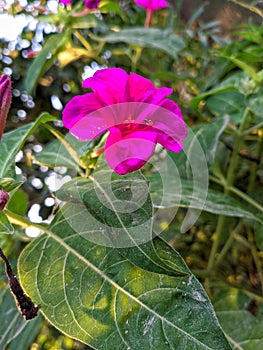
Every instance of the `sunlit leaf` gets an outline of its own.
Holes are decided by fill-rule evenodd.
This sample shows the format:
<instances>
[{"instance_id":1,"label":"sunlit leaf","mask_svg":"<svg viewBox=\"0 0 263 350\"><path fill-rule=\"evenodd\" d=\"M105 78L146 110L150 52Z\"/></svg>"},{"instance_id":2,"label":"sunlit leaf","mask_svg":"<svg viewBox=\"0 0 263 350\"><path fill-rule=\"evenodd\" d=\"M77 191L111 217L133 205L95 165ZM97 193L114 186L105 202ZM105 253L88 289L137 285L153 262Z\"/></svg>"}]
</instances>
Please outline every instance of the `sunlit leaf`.
<instances>
[{"instance_id":1,"label":"sunlit leaf","mask_svg":"<svg viewBox=\"0 0 263 350\"><path fill-rule=\"evenodd\" d=\"M71 47L58 53L57 58L61 66L61 68L63 68L68 64L72 62L80 59L84 57L89 59L93 57L94 58L95 57L95 53L93 51L89 52L87 49Z\"/></svg>"},{"instance_id":2,"label":"sunlit leaf","mask_svg":"<svg viewBox=\"0 0 263 350\"><path fill-rule=\"evenodd\" d=\"M48 232L30 243L20 255L19 264L19 275L23 286L34 302L41 305L41 311L52 324L64 333L85 343L96 349L164 349L227 350L231 349L226 340L215 317L213 309L202 287L184 264L183 271L186 275L174 276L150 272L137 267L126 259L120 254L118 249L95 244L88 240L88 234L92 231L92 227L86 227L87 233L86 238L74 230L67 219L58 213ZM171 249L163 250L163 258L172 261L174 253L177 261L178 255ZM181 270L184 263L179 264Z\"/></svg>"}]
</instances>

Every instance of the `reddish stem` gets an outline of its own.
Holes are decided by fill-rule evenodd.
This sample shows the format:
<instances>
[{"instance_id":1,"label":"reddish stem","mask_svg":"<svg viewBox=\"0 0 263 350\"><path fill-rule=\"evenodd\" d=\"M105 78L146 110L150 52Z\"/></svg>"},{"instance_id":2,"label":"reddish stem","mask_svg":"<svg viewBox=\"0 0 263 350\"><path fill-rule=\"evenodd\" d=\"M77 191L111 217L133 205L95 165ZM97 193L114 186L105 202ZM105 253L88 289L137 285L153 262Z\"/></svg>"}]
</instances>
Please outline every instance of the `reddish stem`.
<instances>
[{"instance_id":1,"label":"reddish stem","mask_svg":"<svg viewBox=\"0 0 263 350\"><path fill-rule=\"evenodd\" d=\"M149 9L147 9L146 12L146 17L144 25L145 27L149 27L150 26L153 14L153 10Z\"/></svg>"}]
</instances>

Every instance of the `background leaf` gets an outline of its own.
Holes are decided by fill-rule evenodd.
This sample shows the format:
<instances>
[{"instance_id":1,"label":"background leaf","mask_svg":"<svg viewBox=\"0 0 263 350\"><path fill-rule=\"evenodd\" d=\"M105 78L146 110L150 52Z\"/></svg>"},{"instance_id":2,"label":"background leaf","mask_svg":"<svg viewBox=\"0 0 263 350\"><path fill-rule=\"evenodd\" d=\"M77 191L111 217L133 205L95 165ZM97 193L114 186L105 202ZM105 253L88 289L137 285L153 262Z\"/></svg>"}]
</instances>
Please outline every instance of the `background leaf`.
<instances>
[{"instance_id":1,"label":"background leaf","mask_svg":"<svg viewBox=\"0 0 263 350\"><path fill-rule=\"evenodd\" d=\"M43 48L31 65L28 70L25 82L26 89L29 94L34 94L34 91L39 79L53 64L56 58L56 56L63 48L69 39L68 35L64 32L58 34L52 34L47 40ZM51 58L47 58L49 54L52 54Z\"/></svg>"},{"instance_id":2,"label":"background leaf","mask_svg":"<svg viewBox=\"0 0 263 350\"><path fill-rule=\"evenodd\" d=\"M165 190L160 186L162 185L158 177L150 177L151 185L151 196L154 206L159 207L161 202L162 207L167 207L167 208L175 206L204 210L213 214L231 216L251 219L257 221L261 220L254 214L246 209L237 201L221 192L216 191L212 189L207 189L207 193L203 194L204 188L197 183L190 181L180 179L178 183L176 178L171 176L169 182L171 187L169 191L163 192ZM195 195L193 198L193 192Z\"/></svg>"},{"instance_id":3,"label":"background leaf","mask_svg":"<svg viewBox=\"0 0 263 350\"><path fill-rule=\"evenodd\" d=\"M40 124L55 120L56 118L44 112L34 123L30 123L23 126L14 130L4 134L1 141L0 146L0 178L9 177L15 177L15 170L14 172L15 164L15 157L19 151L23 146L29 136L33 134L36 129Z\"/></svg>"},{"instance_id":4,"label":"background leaf","mask_svg":"<svg viewBox=\"0 0 263 350\"><path fill-rule=\"evenodd\" d=\"M26 322L18 311L13 297L11 293L8 288L2 288L0 291L0 349L4 349L8 345L11 340L15 338L18 334L22 332L26 325Z\"/></svg>"},{"instance_id":5,"label":"background leaf","mask_svg":"<svg viewBox=\"0 0 263 350\"><path fill-rule=\"evenodd\" d=\"M4 211L0 211L0 234L13 234L14 232L14 228L10 222L9 221Z\"/></svg>"},{"instance_id":6,"label":"background leaf","mask_svg":"<svg viewBox=\"0 0 263 350\"><path fill-rule=\"evenodd\" d=\"M109 43L113 43L124 42L128 44L132 44L137 45L143 47L147 47L162 50L175 59L177 58L179 53L186 45L182 37L174 34L168 30L162 30L157 28L133 27L131 28L122 29L117 32L112 32L109 34L102 37L96 37L96 41L97 40Z\"/></svg>"},{"instance_id":7,"label":"background leaf","mask_svg":"<svg viewBox=\"0 0 263 350\"><path fill-rule=\"evenodd\" d=\"M263 312L262 305L258 308L257 302L246 295L241 291L237 289L230 289L220 292L215 298L214 305L217 315L224 330L234 349L243 350L262 350L263 334ZM257 315L253 315L254 311Z\"/></svg>"}]
</instances>

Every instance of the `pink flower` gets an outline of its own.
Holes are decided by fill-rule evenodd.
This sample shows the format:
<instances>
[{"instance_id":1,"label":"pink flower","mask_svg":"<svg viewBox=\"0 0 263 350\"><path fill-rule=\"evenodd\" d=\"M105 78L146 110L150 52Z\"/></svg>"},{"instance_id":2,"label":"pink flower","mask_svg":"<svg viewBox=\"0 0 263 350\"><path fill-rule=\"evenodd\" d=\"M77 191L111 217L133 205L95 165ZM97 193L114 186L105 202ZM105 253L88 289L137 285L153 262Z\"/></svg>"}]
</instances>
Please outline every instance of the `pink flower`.
<instances>
[{"instance_id":1,"label":"pink flower","mask_svg":"<svg viewBox=\"0 0 263 350\"><path fill-rule=\"evenodd\" d=\"M59 0L59 2L65 5L67 5L71 3L73 1L71 0Z\"/></svg>"},{"instance_id":2,"label":"pink flower","mask_svg":"<svg viewBox=\"0 0 263 350\"><path fill-rule=\"evenodd\" d=\"M97 9L100 2L100 0L84 0L84 4L87 9ZM64 5L68 5L68 4L72 3L72 0L60 0L58 1L64 4Z\"/></svg>"},{"instance_id":3,"label":"pink flower","mask_svg":"<svg viewBox=\"0 0 263 350\"><path fill-rule=\"evenodd\" d=\"M135 3L140 6L144 8L145 8L146 11L151 10L149 11L153 11L152 12L157 10L160 9L169 7L169 3L165 0L135 0Z\"/></svg>"},{"instance_id":4,"label":"pink flower","mask_svg":"<svg viewBox=\"0 0 263 350\"><path fill-rule=\"evenodd\" d=\"M1 140L3 133L5 125L6 120L10 106L12 97L11 90L11 81L9 76L4 74L0 78L0 140Z\"/></svg>"},{"instance_id":5,"label":"pink flower","mask_svg":"<svg viewBox=\"0 0 263 350\"><path fill-rule=\"evenodd\" d=\"M173 92L171 88L158 88L149 80L133 73L127 74L124 70L117 68L107 68L96 72L92 78L86 79L83 83L83 88L90 88L94 91L74 98L65 106L62 121L72 134L82 141L91 140L109 130L105 146L105 158L111 168L118 174L124 174L138 170L147 162L152 155L157 143L174 152L178 152L183 148L182 140L187 136L187 129L180 110L177 104L165 97Z\"/></svg>"},{"instance_id":6,"label":"pink flower","mask_svg":"<svg viewBox=\"0 0 263 350\"><path fill-rule=\"evenodd\" d=\"M85 7L89 9L97 9L100 2L100 0L84 0Z\"/></svg>"}]
</instances>

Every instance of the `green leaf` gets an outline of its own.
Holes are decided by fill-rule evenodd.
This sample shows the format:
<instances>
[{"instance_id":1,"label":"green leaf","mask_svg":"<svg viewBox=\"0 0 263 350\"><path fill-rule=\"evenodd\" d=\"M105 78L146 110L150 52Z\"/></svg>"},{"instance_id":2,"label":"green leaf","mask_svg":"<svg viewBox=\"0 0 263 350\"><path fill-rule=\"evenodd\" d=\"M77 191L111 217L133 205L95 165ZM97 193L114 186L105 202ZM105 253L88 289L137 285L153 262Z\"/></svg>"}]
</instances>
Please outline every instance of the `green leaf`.
<instances>
[{"instance_id":1,"label":"green leaf","mask_svg":"<svg viewBox=\"0 0 263 350\"><path fill-rule=\"evenodd\" d=\"M238 92L234 91L225 92L218 94L214 95L208 98L206 102L206 107L212 114L216 116L221 117L225 115L228 115L232 121L236 124L240 124L242 120L245 108L246 108L244 95Z\"/></svg>"},{"instance_id":2,"label":"green leaf","mask_svg":"<svg viewBox=\"0 0 263 350\"><path fill-rule=\"evenodd\" d=\"M9 346L9 350L26 349L30 349L30 348L36 337L40 329L43 318L40 313L39 313L37 317L29 322L27 322L25 327L24 328L12 341Z\"/></svg>"},{"instance_id":3,"label":"green leaf","mask_svg":"<svg viewBox=\"0 0 263 350\"><path fill-rule=\"evenodd\" d=\"M19 274L21 282L26 291L35 303L41 305L41 311L48 320L62 332L96 349L162 349L227 350L231 349L227 342L215 317L213 309L202 287L184 264L185 276L168 276L164 274L153 273L137 267L122 256L117 249L95 244L88 240L88 236L92 231L92 227L86 226L87 234L86 239L73 228L61 213L57 214L47 233L34 240L24 249L19 259ZM175 253L175 263L179 256L170 249L166 258L172 260ZM164 249L163 254L163 260L166 254ZM71 212L72 217L76 214Z\"/></svg>"},{"instance_id":4,"label":"green leaf","mask_svg":"<svg viewBox=\"0 0 263 350\"><path fill-rule=\"evenodd\" d=\"M11 293L8 288L4 288L0 290L0 349L5 349L9 342L22 332L26 325L26 322L21 315L18 310L13 297Z\"/></svg>"},{"instance_id":5,"label":"green leaf","mask_svg":"<svg viewBox=\"0 0 263 350\"><path fill-rule=\"evenodd\" d=\"M50 167L64 166L70 169L75 169L77 165L77 164L72 157L70 157L69 153L59 140L55 140L51 142L50 142L44 147L42 151L34 155L34 159L38 165L39 164L44 165ZM72 141L77 140L77 139L72 136ZM71 145L75 148L73 143L71 141ZM67 141L68 139L68 134L67 136ZM83 147L83 142L82 145Z\"/></svg>"},{"instance_id":6,"label":"green leaf","mask_svg":"<svg viewBox=\"0 0 263 350\"><path fill-rule=\"evenodd\" d=\"M151 196L154 206L158 207L160 206L169 208L174 206L197 209L212 213L218 215L223 215L251 219L255 221L261 221L258 217L246 209L242 207L242 205L234 199L222 193L211 189L207 189L207 193L204 193L204 188L197 183L190 180L177 179L177 177L171 175L169 180L170 188L162 188L160 180L157 176L150 177L149 179L151 183L150 190L151 188ZM193 197L193 191L195 194Z\"/></svg>"},{"instance_id":7,"label":"green leaf","mask_svg":"<svg viewBox=\"0 0 263 350\"><path fill-rule=\"evenodd\" d=\"M221 291L215 298L214 305L217 316L229 341L233 345L233 349L244 350L261 350L263 341L263 311L261 306L257 312L259 316L255 316L248 311L253 305L255 302L241 291L234 289L230 289L225 291Z\"/></svg>"},{"instance_id":8,"label":"green leaf","mask_svg":"<svg viewBox=\"0 0 263 350\"><path fill-rule=\"evenodd\" d=\"M49 125L45 125L48 129L57 139L50 142L42 149L42 151L34 155L34 159L37 164L45 165L49 167L64 166L70 169L75 169L79 166L80 161L80 159L83 154L85 155L93 150L94 145L93 141L87 142L81 142L75 137L69 133L64 135Z\"/></svg>"},{"instance_id":9,"label":"green leaf","mask_svg":"<svg viewBox=\"0 0 263 350\"><path fill-rule=\"evenodd\" d=\"M263 118L262 114L263 104L263 88L260 88L257 93L249 95L247 98L247 105L254 114L261 119Z\"/></svg>"},{"instance_id":10,"label":"green leaf","mask_svg":"<svg viewBox=\"0 0 263 350\"><path fill-rule=\"evenodd\" d=\"M191 171L192 170L189 169L193 167L192 160L194 158L199 158L200 165L206 161L208 166L211 166L214 162L216 152L219 138L227 126L230 118L226 115L222 117L215 119L208 123L202 123L195 126L191 128L188 132L187 138L184 141L184 147L182 151L178 153L173 152L169 152L169 155L180 169L180 175L186 178Z\"/></svg>"},{"instance_id":11,"label":"green leaf","mask_svg":"<svg viewBox=\"0 0 263 350\"><path fill-rule=\"evenodd\" d=\"M22 148L28 137L33 134L35 130L40 124L55 120L56 118L44 112L34 123L30 123L14 130L4 134L1 141L0 146L0 178L11 177L15 177L15 157Z\"/></svg>"},{"instance_id":12,"label":"green leaf","mask_svg":"<svg viewBox=\"0 0 263 350\"><path fill-rule=\"evenodd\" d=\"M25 85L26 89L29 94L34 94L34 91L39 79L53 64L56 58L56 56L63 48L69 39L67 32L63 31L62 33L58 34L54 34L50 35L43 47L41 51L35 59L29 68L26 77L25 81ZM51 54L51 58L47 58L49 54Z\"/></svg>"},{"instance_id":13,"label":"green leaf","mask_svg":"<svg viewBox=\"0 0 263 350\"><path fill-rule=\"evenodd\" d=\"M204 100L206 100L207 97L231 91L237 91L241 88L242 84L248 81L248 79L247 75L243 72L238 72L229 77L223 81L214 88L201 94L190 101L190 106L196 111L198 111L200 102ZM220 115L224 115L224 113Z\"/></svg>"},{"instance_id":14,"label":"green leaf","mask_svg":"<svg viewBox=\"0 0 263 350\"><path fill-rule=\"evenodd\" d=\"M162 30L158 28L132 27L134 28L121 29L117 32L113 32L103 37L96 37L96 41L97 40L110 43L115 43L124 42L128 44L132 44L137 45L143 47L158 49L162 50L175 59L177 58L179 53L186 45L182 37L174 34L169 30Z\"/></svg>"},{"instance_id":15,"label":"green leaf","mask_svg":"<svg viewBox=\"0 0 263 350\"><path fill-rule=\"evenodd\" d=\"M14 232L14 228L10 222L9 221L4 211L0 211L0 234L13 234Z\"/></svg>"},{"instance_id":16,"label":"green leaf","mask_svg":"<svg viewBox=\"0 0 263 350\"><path fill-rule=\"evenodd\" d=\"M25 216L29 208L29 201L28 196L24 191L20 190L16 190L12 195L10 199L7 204L6 208L10 211L17 214L21 216Z\"/></svg>"},{"instance_id":17,"label":"green leaf","mask_svg":"<svg viewBox=\"0 0 263 350\"><path fill-rule=\"evenodd\" d=\"M107 170L102 169L95 172L96 177L91 177L92 181L84 178L78 178L66 183L56 192L56 196L61 200L66 202L70 202L70 207L66 207L63 212L66 217L71 217L70 221L71 225L77 229L80 234L86 235L87 225L93 229L93 233L89 232L88 236L93 242L106 245L118 247L129 247L149 241L152 237L151 229L152 227L152 204L149 195L148 185L144 177L138 171L124 176L112 174L112 170L108 168ZM71 215L74 211L74 216Z\"/></svg>"},{"instance_id":18,"label":"green leaf","mask_svg":"<svg viewBox=\"0 0 263 350\"><path fill-rule=\"evenodd\" d=\"M9 192L20 187L23 183L23 181L19 181L15 180L12 178L4 178L0 179L0 189L4 189L5 191Z\"/></svg>"}]
</instances>

